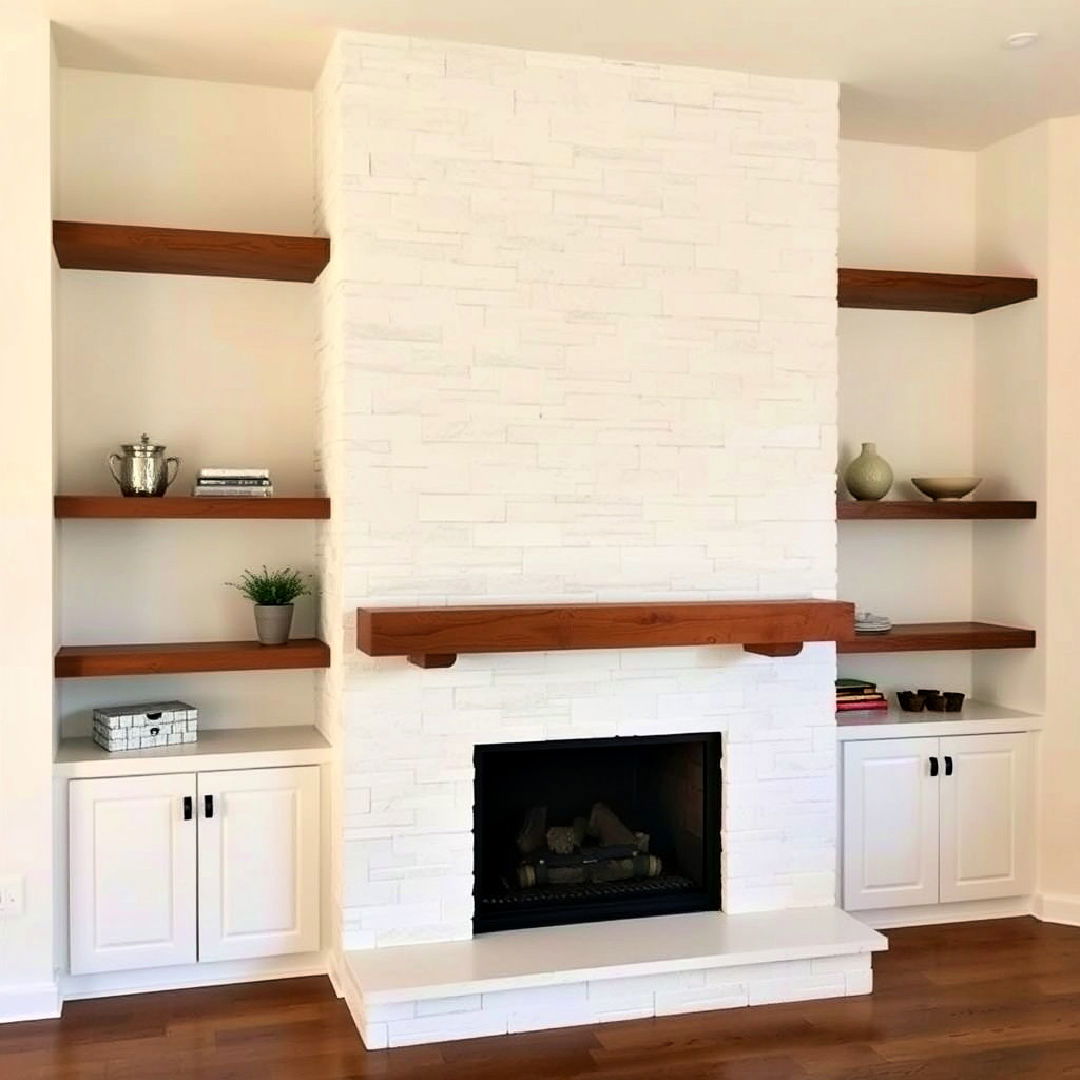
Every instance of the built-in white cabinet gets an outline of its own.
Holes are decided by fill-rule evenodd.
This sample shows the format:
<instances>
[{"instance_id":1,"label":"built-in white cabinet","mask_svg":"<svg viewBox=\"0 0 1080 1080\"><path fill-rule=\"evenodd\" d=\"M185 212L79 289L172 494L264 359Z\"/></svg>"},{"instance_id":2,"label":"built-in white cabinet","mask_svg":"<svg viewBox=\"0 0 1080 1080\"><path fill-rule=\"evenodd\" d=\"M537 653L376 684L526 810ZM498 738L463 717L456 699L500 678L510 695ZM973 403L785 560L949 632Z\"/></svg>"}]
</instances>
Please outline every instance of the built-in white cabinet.
<instances>
[{"instance_id":1,"label":"built-in white cabinet","mask_svg":"<svg viewBox=\"0 0 1080 1080\"><path fill-rule=\"evenodd\" d=\"M195 775L189 774L73 781L70 785L70 910L71 972L98 972L191 963L197 960L196 929L197 925L196 890L197 828L194 818Z\"/></svg>"},{"instance_id":2,"label":"built-in white cabinet","mask_svg":"<svg viewBox=\"0 0 1080 1080\"><path fill-rule=\"evenodd\" d=\"M939 741L942 766L940 842L940 899L945 902L989 899L1026 894L1032 884L1034 835L1030 736L1021 733L943 738Z\"/></svg>"},{"instance_id":3,"label":"built-in white cabinet","mask_svg":"<svg viewBox=\"0 0 1080 1080\"><path fill-rule=\"evenodd\" d=\"M70 841L70 967L73 974L269 956L320 949L319 902L320 882L319 769L315 766L301 767L71 780L69 787Z\"/></svg>"},{"instance_id":4,"label":"built-in white cabinet","mask_svg":"<svg viewBox=\"0 0 1080 1080\"><path fill-rule=\"evenodd\" d=\"M931 761L939 752L937 738L903 738L845 744L843 771L843 821L844 907L850 910L937 903L939 899L939 777L931 774Z\"/></svg>"},{"instance_id":5,"label":"built-in white cabinet","mask_svg":"<svg viewBox=\"0 0 1080 1080\"><path fill-rule=\"evenodd\" d=\"M843 765L843 906L852 911L1020 896L1031 890L1032 798L1030 735L1023 733L880 739L844 743Z\"/></svg>"},{"instance_id":6,"label":"built-in white cabinet","mask_svg":"<svg viewBox=\"0 0 1080 1080\"><path fill-rule=\"evenodd\" d=\"M230 960L317 950L319 946L319 780L317 767L203 773L198 776L200 808L198 844L199 959L203 961Z\"/></svg>"}]
</instances>

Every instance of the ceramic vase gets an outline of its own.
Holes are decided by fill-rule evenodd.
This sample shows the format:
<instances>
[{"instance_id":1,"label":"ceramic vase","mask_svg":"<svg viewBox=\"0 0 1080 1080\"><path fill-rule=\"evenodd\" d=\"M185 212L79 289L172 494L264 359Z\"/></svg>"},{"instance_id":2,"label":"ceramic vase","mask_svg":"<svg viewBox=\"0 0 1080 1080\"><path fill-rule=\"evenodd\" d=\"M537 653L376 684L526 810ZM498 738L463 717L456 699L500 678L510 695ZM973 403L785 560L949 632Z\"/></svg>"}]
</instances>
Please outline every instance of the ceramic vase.
<instances>
[{"instance_id":1,"label":"ceramic vase","mask_svg":"<svg viewBox=\"0 0 1080 1080\"><path fill-rule=\"evenodd\" d=\"M294 608L293 604L275 605L263 605L255 604L254 608L257 636L260 643L266 645L280 645L288 642Z\"/></svg>"},{"instance_id":2,"label":"ceramic vase","mask_svg":"<svg viewBox=\"0 0 1080 1080\"><path fill-rule=\"evenodd\" d=\"M873 501L882 499L890 491L893 481L893 472L887 461L877 455L875 443L863 443L860 455L851 462L844 474L844 482L853 498L860 501Z\"/></svg>"}]
</instances>

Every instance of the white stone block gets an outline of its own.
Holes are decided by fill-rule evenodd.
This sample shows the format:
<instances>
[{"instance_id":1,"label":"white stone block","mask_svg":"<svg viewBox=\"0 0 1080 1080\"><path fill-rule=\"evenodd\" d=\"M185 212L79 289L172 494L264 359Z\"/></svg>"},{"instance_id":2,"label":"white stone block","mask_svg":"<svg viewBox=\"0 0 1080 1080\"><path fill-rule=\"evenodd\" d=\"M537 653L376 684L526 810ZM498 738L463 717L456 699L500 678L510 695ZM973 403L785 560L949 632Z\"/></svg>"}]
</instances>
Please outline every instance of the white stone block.
<instances>
[{"instance_id":1,"label":"white stone block","mask_svg":"<svg viewBox=\"0 0 1080 1080\"><path fill-rule=\"evenodd\" d=\"M475 1012L482 1008L482 995L474 994L459 997L421 1000L415 1004L415 1015L419 1017L438 1016L450 1014L458 1014Z\"/></svg>"},{"instance_id":2,"label":"white stone block","mask_svg":"<svg viewBox=\"0 0 1080 1080\"><path fill-rule=\"evenodd\" d=\"M509 1014L507 1030L510 1034L541 1030L579 1026L597 1023L646 1018L654 1014L651 1007L634 1008L630 1007L616 1008L602 1012L594 1012L588 1007L567 1005L559 1008L519 1009Z\"/></svg>"},{"instance_id":3,"label":"white stone block","mask_svg":"<svg viewBox=\"0 0 1080 1080\"><path fill-rule=\"evenodd\" d=\"M420 1017L410 1020L393 1021L387 1024L387 1046L395 1047L507 1034L508 1022L506 1015L496 1014L483 1009L474 1013L464 1014L451 1014Z\"/></svg>"},{"instance_id":4,"label":"white stone block","mask_svg":"<svg viewBox=\"0 0 1080 1080\"><path fill-rule=\"evenodd\" d=\"M755 1005L814 1000L826 998L844 996L846 992L845 976L841 974L834 975L804 976L790 979L768 980L753 982L749 985L749 1005Z\"/></svg>"},{"instance_id":5,"label":"white stone block","mask_svg":"<svg viewBox=\"0 0 1080 1080\"><path fill-rule=\"evenodd\" d=\"M731 982L694 989L678 990L661 990L656 993L655 1016L669 1016L704 1011L743 1007L749 1003L749 994L746 985L736 982Z\"/></svg>"},{"instance_id":6,"label":"white stone block","mask_svg":"<svg viewBox=\"0 0 1080 1080\"><path fill-rule=\"evenodd\" d=\"M845 986L845 992L847 996L861 996L871 994L873 989L873 976L869 958L866 959L863 969L844 972Z\"/></svg>"}]
</instances>

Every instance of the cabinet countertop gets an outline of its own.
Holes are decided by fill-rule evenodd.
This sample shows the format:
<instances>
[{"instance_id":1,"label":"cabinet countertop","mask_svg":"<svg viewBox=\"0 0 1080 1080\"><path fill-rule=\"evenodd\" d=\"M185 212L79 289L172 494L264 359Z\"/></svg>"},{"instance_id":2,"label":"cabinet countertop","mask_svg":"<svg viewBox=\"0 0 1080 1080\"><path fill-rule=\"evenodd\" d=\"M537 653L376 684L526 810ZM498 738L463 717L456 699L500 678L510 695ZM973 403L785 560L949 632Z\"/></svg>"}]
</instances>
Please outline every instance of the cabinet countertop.
<instances>
[{"instance_id":1,"label":"cabinet countertop","mask_svg":"<svg viewBox=\"0 0 1080 1080\"><path fill-rule=\"evenodd\" d=\"M961 714L935 712L907 713L892 704L887 712L845 712L837 714L837 737L839 741L848 741L908 737L938 737L956 735L971 735L1040 730L1043 724L1043 716L976 701L967 701Z\"/></svg>"}]
</instances>

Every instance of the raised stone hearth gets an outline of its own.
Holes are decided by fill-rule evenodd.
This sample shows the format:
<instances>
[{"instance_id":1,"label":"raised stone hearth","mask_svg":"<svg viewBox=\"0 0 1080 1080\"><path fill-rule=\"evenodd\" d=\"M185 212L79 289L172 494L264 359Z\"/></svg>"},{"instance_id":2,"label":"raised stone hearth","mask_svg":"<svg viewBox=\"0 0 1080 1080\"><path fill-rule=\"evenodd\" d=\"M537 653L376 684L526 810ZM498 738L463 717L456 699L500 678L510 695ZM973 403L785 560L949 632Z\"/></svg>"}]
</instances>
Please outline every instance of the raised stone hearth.
<instances>
[{"instance_id":1,"label":"raised stone hearth","mask_svg":"<svg viewBox=\"0 0 1080 1080\"><path fill-rule=\"evenodd\" d=\"M888 947L885 938L839 910L824 908L778 913L740 915L690 914L623 922L501 932L461 943L347 953L340 982L368 1049L788 1001L868 994L871 989L871 953Z\"/></svg>"}]
</instances>

